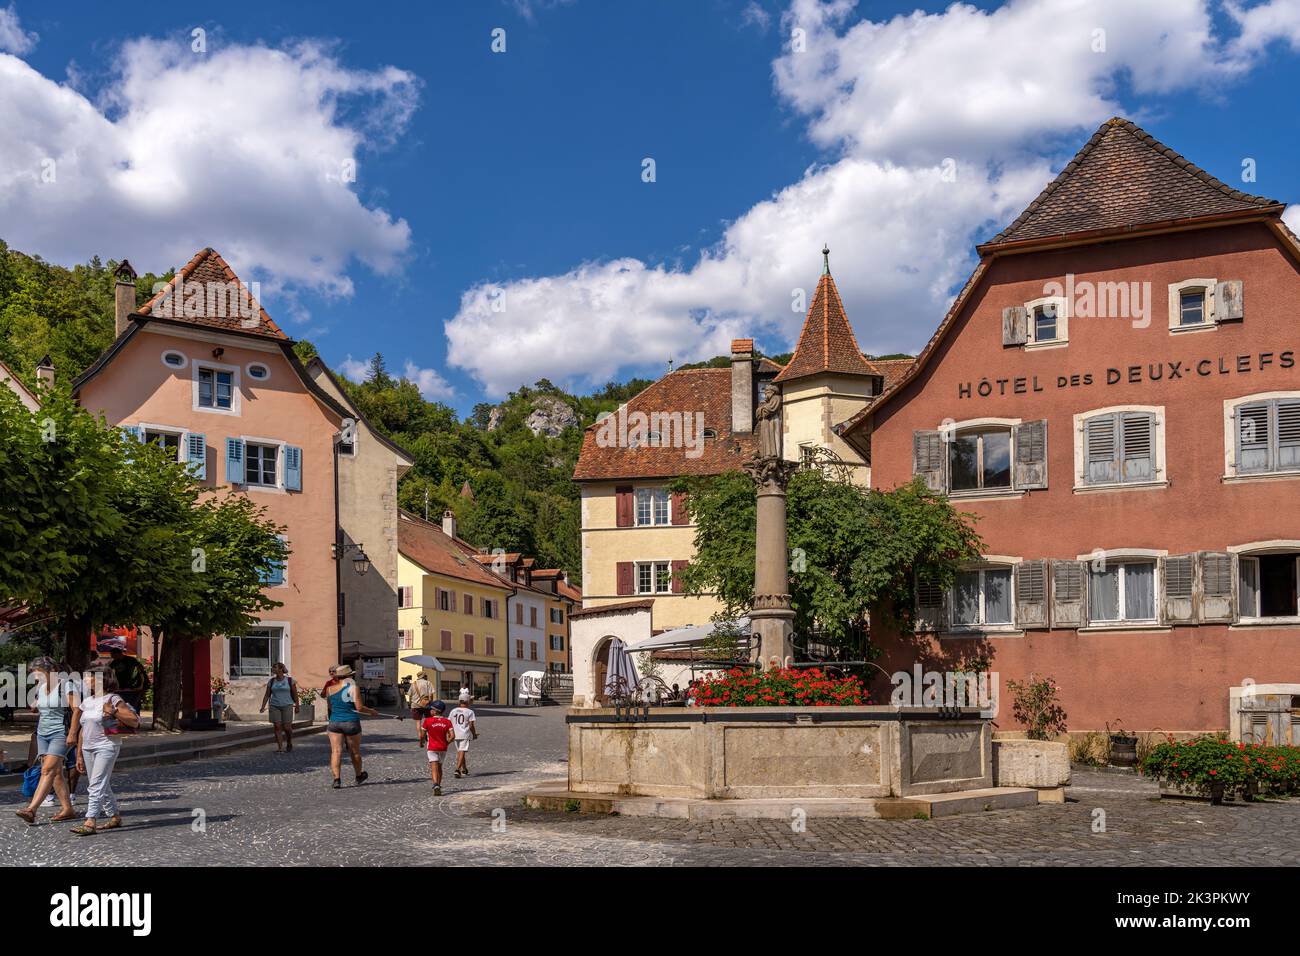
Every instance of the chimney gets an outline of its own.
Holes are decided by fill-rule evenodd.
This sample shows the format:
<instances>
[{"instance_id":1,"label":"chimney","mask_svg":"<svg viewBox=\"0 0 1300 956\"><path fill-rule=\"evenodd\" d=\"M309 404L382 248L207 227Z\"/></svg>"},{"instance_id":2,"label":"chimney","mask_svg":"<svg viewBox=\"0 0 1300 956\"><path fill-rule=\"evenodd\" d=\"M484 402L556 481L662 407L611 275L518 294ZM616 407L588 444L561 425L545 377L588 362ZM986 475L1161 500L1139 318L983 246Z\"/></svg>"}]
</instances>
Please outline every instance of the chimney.
<instances>
[{"instance_id":1,"label":"chimney","mask_svg":"<svg viewBox=\"0 0 1300 956\"><path fill-rule=\"evenodd\" d=\"M124 259L114 271L115 282L114 293L115 315L115 336L120 337L130 325L129 316L137 308L135 280L138 276L129 261Z\"/></svg>"},{"instance_id":2,"label":"chimney","mask_svg":"<svg viewBox=\"0 0 1300 956\"><path fill-rule=\"evenodd\" d=\"M753 430L753 339L734 339L731 343L731 404L732 414L731 431L736 434L750 434Z\"/></svg>"},{"instance_id":3,"label":"chimney","mask_svg":"<svg viewBox=\"0 0 1300 956\"><path fill-rule=\"evenodd\" d=\"M47 388L53 386L55 378L55 370L50 356L47 353L36 368L36 375L38 383Z\"/></svg>"},{"instance_id":4,"label":"chimney","mask_svg":"<svg viewBox=\"0 0 1300 956\"><path fill-rule=\"evenodd\" d=\"M454 514L450 509L445 509L442 519L442 529L445 534L450 537L455 538L457 534L456 520Z\"/></svg>"}]
</instances>

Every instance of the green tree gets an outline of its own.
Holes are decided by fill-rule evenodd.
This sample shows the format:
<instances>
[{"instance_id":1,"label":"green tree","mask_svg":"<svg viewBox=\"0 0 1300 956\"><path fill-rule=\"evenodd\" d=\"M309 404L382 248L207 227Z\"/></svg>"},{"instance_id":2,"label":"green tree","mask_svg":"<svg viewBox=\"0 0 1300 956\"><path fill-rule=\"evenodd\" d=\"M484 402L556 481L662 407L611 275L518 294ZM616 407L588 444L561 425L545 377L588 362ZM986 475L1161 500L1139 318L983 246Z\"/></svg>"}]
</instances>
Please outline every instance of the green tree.
<instances>
[{"instance_id":1,"label":"green tree","mask_svg":"<svg viewBox=\"0 0 1300 956\"><path fill-rule=\"evenodd\" d=\"M913 629L914 582L918 575L950 586L960 565L979 556L982 544L969 515L955 511L946 498L932 493L919 482L889 491L869 490L827 477L818 469L798 471L789 483L787 497L787 538L791 552L790 585L797 632L818 627L827 643L842 641L849 627L875 613L909 632ZM719 616L731 619L748 611L753 601L755 538L755 499L752 481L741 472L673 482L674 490L688 492L687 506L696 525L696 555L683 573L683 586L691 594L714 593L725 607Z\"/></svg>"}]
</instances>

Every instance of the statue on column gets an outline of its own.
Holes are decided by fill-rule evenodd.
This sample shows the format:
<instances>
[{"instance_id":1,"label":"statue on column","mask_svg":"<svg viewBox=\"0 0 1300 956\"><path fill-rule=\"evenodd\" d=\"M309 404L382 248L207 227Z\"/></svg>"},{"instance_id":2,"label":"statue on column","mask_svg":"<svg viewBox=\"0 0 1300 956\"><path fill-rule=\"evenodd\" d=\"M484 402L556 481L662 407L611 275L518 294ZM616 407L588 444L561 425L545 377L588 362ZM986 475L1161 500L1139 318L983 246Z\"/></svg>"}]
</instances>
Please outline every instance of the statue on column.
<instances>
[{"instance_id":1,"label":"statue on column","mask_svg":"<svg viewBox=\"0 0 1300 956\"><path fill-rule=\"evenodd\" d=\"M782 454L782 398L780 388L772 384L767 387L766 395L755 412L758 424L758 451L757 455L758 459L780 458Z\"/></svg>"},{"instance_id":2,"label":"statue on column","mask_svg":"<svg viewBox=\"0 0 1300 956\"><path fill-rule=\"evenodd\" d=\"M758 661L763 668L785 666L792 658L791 630L794 614L790 604L787 563L786 484L797 468L797 463L783 461L781 456L783 424L781 390L775 383L768 385L765 397L756 410L757 449L753 458L744 466L756 485L756 535L754 600L750 615L753 632L758 639Z\"/></svg>"}]
</instances>

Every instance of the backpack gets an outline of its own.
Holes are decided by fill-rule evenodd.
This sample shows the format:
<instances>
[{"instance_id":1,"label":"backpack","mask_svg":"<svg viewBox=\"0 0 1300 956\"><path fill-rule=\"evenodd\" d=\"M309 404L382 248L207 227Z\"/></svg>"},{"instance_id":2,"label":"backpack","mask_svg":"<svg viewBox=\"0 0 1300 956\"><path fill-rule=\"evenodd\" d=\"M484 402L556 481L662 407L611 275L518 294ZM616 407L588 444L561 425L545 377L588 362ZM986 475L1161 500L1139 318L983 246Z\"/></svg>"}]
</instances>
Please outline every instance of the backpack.
<instances>
[{"instance_id":1,"label":"backpack","mask_svg":"<svg viewBox=\"0 0 1300 956\"><path fill-rule=\"evenodd\" d=\"M413 698L411 702L411 707L417 709L422 709L428 706L432 701L432 692L421 694L418 698ZM414 696L416 687L422 683L426 686L431 687L431 682L427 681L418 681L413 684L411 692Z\"/></svg>"}]
</instances>

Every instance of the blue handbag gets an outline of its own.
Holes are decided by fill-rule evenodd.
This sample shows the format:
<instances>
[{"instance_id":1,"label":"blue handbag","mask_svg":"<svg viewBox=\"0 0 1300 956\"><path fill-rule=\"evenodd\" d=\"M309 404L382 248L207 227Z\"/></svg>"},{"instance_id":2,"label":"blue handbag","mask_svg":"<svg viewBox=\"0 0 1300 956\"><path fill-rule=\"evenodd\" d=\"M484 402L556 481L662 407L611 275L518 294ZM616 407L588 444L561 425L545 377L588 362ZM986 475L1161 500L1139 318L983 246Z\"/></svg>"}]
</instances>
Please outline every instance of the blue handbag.
<instances>
[{"instance_id":1,"label":"blue handbag","mask_svg":"<svg viewBox=\"0 0 1300 956\"><path fill-rule=\"evenodd\" d=\"M23 780L21 789L24 796L30 798L35 795L41 775L41 765L39 762L29 767L24 773Z\"/></svg>"}]
</instances>

